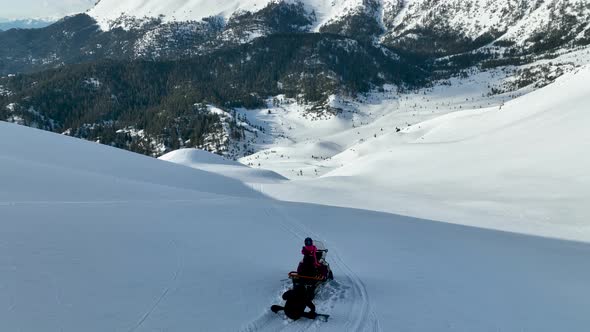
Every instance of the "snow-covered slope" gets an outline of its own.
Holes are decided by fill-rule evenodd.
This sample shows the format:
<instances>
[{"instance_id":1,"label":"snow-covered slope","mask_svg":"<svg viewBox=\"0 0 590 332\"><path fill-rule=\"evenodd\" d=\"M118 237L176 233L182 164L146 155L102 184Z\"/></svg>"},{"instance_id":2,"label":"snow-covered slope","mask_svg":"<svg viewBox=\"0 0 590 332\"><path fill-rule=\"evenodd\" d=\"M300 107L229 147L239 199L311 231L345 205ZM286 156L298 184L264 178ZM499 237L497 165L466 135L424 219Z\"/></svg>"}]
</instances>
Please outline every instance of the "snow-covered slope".
<instances>
[{"instance_id":1,"label":"snow-covered slope","mask_svg":"<svg viewBox=\"0 0 590 332\"><path fill-rule=\"evenodd\" d=\"M581 240L590 240L590 175L590 160L584 152L590 141L586 125L590 120L587 110L590 93L590 67L586 66L573 73L566 75L553 84L499 106L456 112L413 125L399 133L395 132L389 122L403 115L393 113L378 120L368 128L362 127L354 131L368 130L375 133L374 137L363 139L352 145L348 135L325 136L323 141L346 148L341 152L311 166L323 171L321 178L290 186L266 186L264 190L284 199L366 208L512 231ZM264 160L264 167L279 170L288 175L285 168L302 169L307 167L301 156L289 159L290 165L280 160ZM290 148L299 151L313 142L304 142ZM313 149L307 153L319 155L321 149ZM310 191L301 190L301 185L309 185ZM329 194L338 189L341 195ZM311 176L309 166L304 173Z\"/></svg>"},{"instance_id":2,"label":"snow-covered slope","mask_svg":"<svg viewBox=\"0 0 590 332\"><path fill-rule=\"evenodd\" d=\"M46 197L52 200L115 200L121 197L131 197L146 190L156 198L163 199L166 192L157 188L168 187L192 191L254 198L261 197L239 181L218 175L175 165L163 166L162 162L146 157L107 147L102 145L38 130L32 130L22 127L0 122L0 131L3 136L2 151L2 182L5 188L12 189L0 191L0 200L15 202L26 201L38 197ZM38 143L47 139L51 140L52 146ZM20 140L19 144L13 144L16 137Z\"/></svg>"},{"instance_id":3,"label":"snow-covered slope","mask_svg":"<svg viewBox=\"0 0 590 332\"><path fill-rule=\"evenodd\" d=\"M268 170L251 168L238 162L226 159L218 155L206 151L195 149L179 149L171 152L160 157L159 159L206 171L209 171L252 184L257 183L274 183L286 180L286 178L274 172Z\"/></svg>"},{"instance_id":4,"label":"snow-covered slope","mask_svg":"<svg viewBox=\"0 0 590 332\"><path fill-rule=\"evenodd\" d=\"M58 135L0 122L0 296L0 330L11 331L346 331L557 331L585 331L590 322L588 314L590 268L585 263L590 255L589 245L464 227L367 211L280 202L260 197L237 182L221 176ZM304 236L324 239L330 250L329 257L336 279L316 297L317 310L332 315L330 322L289 321L268 311L269 305L280 302L280 295L289 283L281 281L300 259L299 247Z\"/></svg>"}]
</instances>

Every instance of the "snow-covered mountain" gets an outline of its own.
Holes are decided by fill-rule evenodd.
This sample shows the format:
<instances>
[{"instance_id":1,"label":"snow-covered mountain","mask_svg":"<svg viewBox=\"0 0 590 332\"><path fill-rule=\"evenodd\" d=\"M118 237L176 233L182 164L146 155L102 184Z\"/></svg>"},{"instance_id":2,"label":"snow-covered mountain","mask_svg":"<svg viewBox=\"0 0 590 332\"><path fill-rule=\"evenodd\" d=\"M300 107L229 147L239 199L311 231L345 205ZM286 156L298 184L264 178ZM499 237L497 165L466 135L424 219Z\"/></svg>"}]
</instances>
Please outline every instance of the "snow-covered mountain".
<instances>
[{"instance_id":1,"label":"snow-covered mountain","mask_svg":"<svg viewBox=\"0 0 590 332\"><path fill-rule=\"evenodd\" d=\"M98 21L104 27L109 27L109 22L116 21L122 16L138 18L155 18L162 17L164 22L179 21L199 21L205 18L217 16L228 20L231 16L246 12L257 12L270 5L279 3L294 4L303 4L310 15L313 15L316 28L323 25L363 6L363 0L332 0L328 1L322 0L229 0L225 1L207 0L176 0L163 2L159 1L146 1L128 0L124 1L108 0L101 0L88 13Z\"/></svg>"},{"instance_id":2,"label":"snow-covered mountain","mask_svg":"<svg viewBox=\"0 0 590 332\"><path fill-rule=\"evenodd\" d=\"M302 1L102 0L88 13L67 17L44 29L0 31L0 115L0 134L0 331L243 331L367 331L452 332L493 331L586 332L590 323L590 222L590 130L590 45L588 2L576 0L306 0ZM329 322L292 321L268 311L290 284L283 278L298 265L302 238L324 239L335 280L322 289L315 300L318 312L332 315ZM114 147L162 157L155 159ZM47 129L64 135L28 128L18 124ZM213 150L222 156L191 148Z\"/></svg>"},{"instance_id":3,"label":"snow-covered mountain","mask_svg":"<svg viewBox=\"0 0 590 332\"><path fill-rule=\"evenodd\" d=\"M482 37L487 39L500 37L500 40L523 42L532 38L537 34L548 28L558 30L561 25L569 21L576 21L577 25L572 32L579 39L587 30L590 5L586 0L511 0L504 1L494 0L450 0L446 1L426 0L411 0L409 1L391 1L384 12L384 23L389 31L387 38L394 38L402 36L418 38L420 31L435 30L449 34L460 33L465 37L475 40Z\"/></svg>"},{"instance_id":4,"label":"snow-covered mountain","mask_svg":"<svg viewBox=\"0 0 590 332\"><path fill-rule=\"evenodd\" d=\"M461 55L458 61L449 60L455 65L477 65L491 58L503 64L518 64L531 61L528 57L544 55L557 51L570 50L590 43L590 4L584 0L509 0L454 0L448 1L410 0L247 0L241 1L185 0L165 1L103 0L85 14L68 17L52 26L34 33L10 32L0 33L0 43L7 46L0 50L0 73L28 72L66 64L107 58L125 60L144 59L171 60L205 54L218 49L248 43L257 38L284 33L318 32L340 35L351 39L384 47L391 51L429 59L453 55Z\"/></svg>"},{"instance_id":5,"label":"snow-covered mountain","mask_svg":"<svg viewBox=\"0 0 590 332\"><path fill-rule=\"evenodd\" d=\"M36 72L31 75L0 78L0 118L68 134L155 156L180 148L203 148L237 158L259 151L251 144L259 130L234 115L244 109L272 108L283 100L312 117L343 116L342 111L361 112L365 107L359 102L368 94L380 91L382 99L409 98L408 91L438 87L452 81L460 84L488 70L490 81L476 86L477 93L452 107L462 108L490 96L501 96L505 101L553 82L559 76L589 62L586 52L590 39L588 2L576 0L502 1L427 1L344 0L338 1L120 1L102 0L89 13L67 17L44 29L0 31L0 75ZM445 105L440 105L434 112L452 111ZM62 98L61 91L73 91L69 98ZM343 107L341 100L353 103L354 107Z\"/></svg>"},{"instance_id":6,"label":"snow-covered mountain","mask_svg":"<svg viewBox=\"0 0 590 332\"><path fill-rule=\"evenodd\" d=\"M246 12L255 13L272 4L302 4L313 21L310 30L332 32L355 37L369 37L380 38L385 44L431 52L454 53L480 47L495 41L529 47L539 43L555 43L557 38L574 42L583 42L589 39L590 4L585 0L452 0L448 1L428 0L242 0L222 1L205 0L145 1L128 0L124 1L102 0L88 13L106 29L125 21L122 17L139 19L148 18L161 18L163 22L198 21L208 17L218 16L226 20L233 16Z\"/></svg>"}]
</instances>

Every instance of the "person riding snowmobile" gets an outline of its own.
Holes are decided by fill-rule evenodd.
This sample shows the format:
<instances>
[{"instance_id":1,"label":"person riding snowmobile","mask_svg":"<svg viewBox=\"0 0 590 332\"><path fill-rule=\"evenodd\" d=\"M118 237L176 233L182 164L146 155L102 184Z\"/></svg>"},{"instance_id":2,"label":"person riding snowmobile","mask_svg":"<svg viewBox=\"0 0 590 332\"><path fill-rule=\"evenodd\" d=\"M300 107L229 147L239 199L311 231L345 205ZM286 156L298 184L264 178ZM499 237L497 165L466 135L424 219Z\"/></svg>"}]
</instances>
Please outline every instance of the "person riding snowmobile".
<instances>
[{"instance_id":1,"label":"person riding snowmobile","mask_svg":"<svg viewBox=\"0 0 590 332\"><path fill-rule=\"evenodd\" d=\"M297 270L298 273L304 276L315 277L321 276L325 279L333 279L331 272L328 265L326 261L322 258L324 253L319 251L314 244L312 239L308 237L304 242L305 246L303 247L301 251L304 256L303 260L300 263Z\"/></svg>"},{"instance_id":2,"label":"person riding snowmobile","mask_svg":"<svg viewBox=\"0 0 590 332\"><path fill-rule=\"evenodd\" d=\"M271 308L272 311L276 313L281 310L284 310L286 316L293 320L297 320L303 317L311 319L315 319L317 315L315 311L315 306L312 301L312 296L303 286L299 286L287 291L281 296L286 302L284 306L274 305ZM310 308L310 312L305 312L305 310L308 306Z\"/></svg>"},{"instance_id":3,"label":"person riding snowmobile","mask_svg":"<svg viewBox=\"0 0 590 332\"><path fill-rule=\"evenodd\" d=\"M317 247L313 244L313 240L309 237L304 240L304 247L302 247L302 251L301 251L304 256L304 261L307 257L311 262L312 260L315 267L319 267L321 265L320 264L317 259Z\"/></svg>"},{"instance_id":4,"label":"person riding snowmobile","mask_svg":"<svg viewBox=\"0 0 590 332\"><path fill-rule=\"evenodd\" d=\"M313 240L309 237L305 239L305 240L301 252L304 256L302 261L298 268L298 273L308 276L314 276L318 274L318 269L321 265L317 259L317 247L313 244Z\"/></svg>"}]
</instances>

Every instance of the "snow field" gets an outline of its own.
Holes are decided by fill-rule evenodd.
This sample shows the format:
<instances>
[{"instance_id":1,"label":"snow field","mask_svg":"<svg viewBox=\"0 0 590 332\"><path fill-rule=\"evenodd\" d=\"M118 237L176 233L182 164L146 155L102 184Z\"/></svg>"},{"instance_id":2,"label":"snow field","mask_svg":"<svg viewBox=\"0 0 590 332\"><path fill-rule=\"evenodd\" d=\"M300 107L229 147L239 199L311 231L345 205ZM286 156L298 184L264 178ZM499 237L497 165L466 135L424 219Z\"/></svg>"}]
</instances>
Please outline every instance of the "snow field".
<instances>
[{"instance_id":1,"label":"snow field","mask_svg":"<svg viewBox=\"0 0 590 332\"><path fill-rule=\"evenodd\" d=\"M175 165L88 142L0 122L1 183L0 224L0 326L7 331L145 331L162 330L185 331L319 331L495 331L499 330L584 331L590 322L585 310L588 306L590 268L584 262L590 253L588 244L533 237L447 224L376 212L279 201L263 197L240 182L210 172ZM323 290L317 300L318 308L332 316L329 322L288 321L267 312L285 287L286 274L299 262L302 237L309 236L325 240L336 281ZM210 157L199 160L191 154L194 163L227 166L225 161Z\"/></svg>"}]
</instances>

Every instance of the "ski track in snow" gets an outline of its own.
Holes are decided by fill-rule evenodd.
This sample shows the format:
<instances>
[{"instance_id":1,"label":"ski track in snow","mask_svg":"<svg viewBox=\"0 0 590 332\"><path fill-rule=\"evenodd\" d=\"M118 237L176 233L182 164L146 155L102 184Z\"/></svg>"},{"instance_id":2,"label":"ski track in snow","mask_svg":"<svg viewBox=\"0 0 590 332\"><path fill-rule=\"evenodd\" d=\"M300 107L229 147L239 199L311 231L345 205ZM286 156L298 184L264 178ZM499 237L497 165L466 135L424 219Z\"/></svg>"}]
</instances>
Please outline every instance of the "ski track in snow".
<instances>
[{"instance_id":1,"label":"ski track in snow","mask_svg":"<svg viewBox=\"0 0 590 332\"><path fill-rule=\"evenodd\" d=\"M382 331L376 314L372 311L368 294L365 286L361 279L353 272L338 254L336 249L328 246L330 250L330 262L332 267L336 267L335 271L340 271L343 275L336 275L334 280L325 284L316 296L316 301L317 312L331 314L333 309L343 300L347 300L351 306L348 312L344 315L348 319L343 325L345 331ZM266 312L240 330L240 332L269 331L317 331L322 329L324 322L308 320L302 320L295 322L288 319L282 314L275 314L266 309ZM282 208L273 203L272 209L274 213L268 210L264 212L270 217L279 215L282 226L285 230L302 240L308 236L315 238L322 238L287 214ZM290 282L288 282L272 301L281 301L281 294L290 286ZM331 320L336 318L331 316Z\"/></svg>"},{"instance_id":2,"label":"ski track in snow","mask_svg":"<svg viewBox=\"0 0 590 332\"><path fill-rule=\"evenodd\" d=\"M172 245L176 247L178 254L177 253L178 259L177 267L171 280L166 288L162 291L160 295L150 308L144 313L142 317L133 327L128 330L128 332L133 332L138 330L149 317L158 307L160 304L166 297L172 288L174 288L178 280L184 269L185 265L185 260L183 256L182 252L176 242L172 241Z\"/></svg>"}]
</instances>

